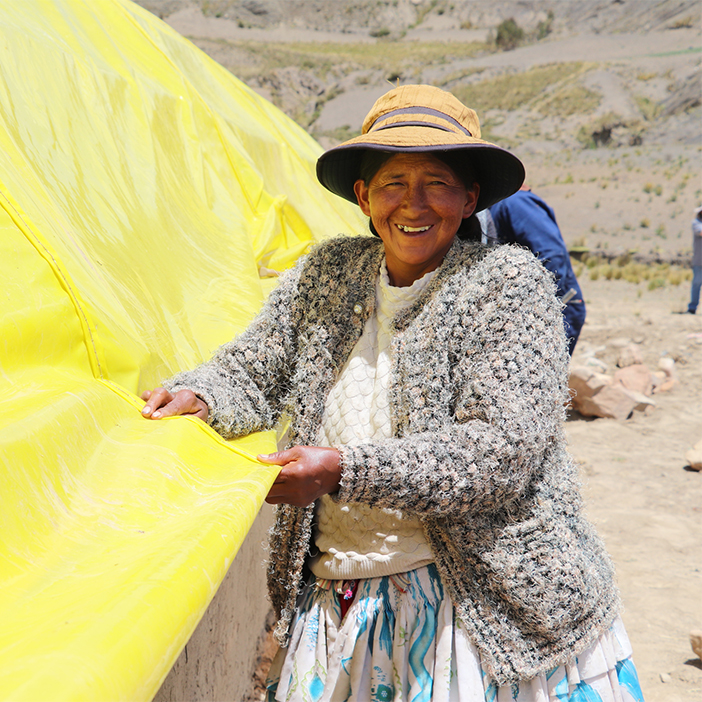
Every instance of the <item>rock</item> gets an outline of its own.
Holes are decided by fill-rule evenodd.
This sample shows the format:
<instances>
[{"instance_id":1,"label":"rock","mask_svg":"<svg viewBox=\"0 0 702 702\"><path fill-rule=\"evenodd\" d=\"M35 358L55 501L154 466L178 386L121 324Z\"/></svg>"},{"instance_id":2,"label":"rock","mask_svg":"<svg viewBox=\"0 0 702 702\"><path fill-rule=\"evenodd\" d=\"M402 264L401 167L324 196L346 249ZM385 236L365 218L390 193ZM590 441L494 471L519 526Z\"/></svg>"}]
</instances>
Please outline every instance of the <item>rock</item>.
<instances>
[{"instance_id":1,"label":"rock","mask_svg":"<svg viewBox=\"0 0 702 702\"><path fill-rule=\"evenodd\" d=\"M665 356L658 360L658 368L663 372L654 374L657 378L652 378L655 387L654 392L664 392L668 391L677 384L677 375L675 361L671 357ZM656 379L660 379L661 383L656 383Z\"/></svg>"},{"instance_id":2,"label":"rock","mask_svg":"<svg viewBox=\"0 0 702 702\"><path fill-rule=\"evenodd\" d=\"M640 350L635 344L629 344L620 350L617 362L617 367L622 368L637 364L643 364L643 361Z\"/></svg>"},{"instance_id":3,"label":"rock","mask_svg":"<svg viewBox=\"0 0 702 702\"><path fill-rule=\"evenodd\" d=\"M698 471L702 471L702 446L700 449L696 447L686 452L685 458L689 465L691 469Z\"/></svg>"},{"instance_id":4,"label":"rock","mask_svg":"<svg viewBox=\"0 0 702 702\"><path fill-rule=\"evenodd\" d=\"M649 369L641 363L617 371L613 377L597 372L586 366L576 366L571 369L569 377L569 388L573 391L572 404L573 408L584 416L592 416L605 418L626 419L635 411L647 412L652 411L656 404L650 397L653 385Z\"/></svg>"},{"instance_id":5,"label":"rock","mask_svg":"<svg viewBox=\"0 0 702 702\"><path fill-rule=\"evenodd\" d=\"M666 380L657 388L657 392L666 392L670 390L677 384L677 379L670 378Z\"/></svg>"},{"instance_id":6,"label":"rock","mask_svg":"<svg viewBox=\"0 0 702 702\"><path fill-rule=\"evenodd\" d=\"M689 635L691 647L695 655L702 660L702 630L692 630Z\"/></svg>"},{"instance_id":7,"label":"rock","mask_svg":"<svg viewBox=\"0 0 702 702\"><path fill-rule=\"evenodd\" d=\"M246 9L250 12L255 15L264 15L268 14L269 10L265 2L263 2L260 0L245 0L240 4Z\"/></svg>"},{"instance_id":8,"label":"rock","mask_svg":"<svg viewBox=\"0 0 702 702\"><path fill-rule=\"evenodd\" d=\"M644 412L648 413L654 409L656 405L655 401L647 395L633 390L625 389L627 393L636 403L634 409L636 411Z\"/></svg>"},{"instance_id":9,"label":"rock","mask_svg":"<svg viewBox=\"0 0 702 702\"><path fill-rule=\"evenodd\" d=\"M583 364L588 367L591 367L596 369L603 373L607 371L608 367L606 363L600 359L594 356L589 356L583 360Z\"/></svg>"},{"instance_id":10,"label":"rock","mask_svg":"<svg viewBox=\"0 0 702 702\"><path fill-rule=\"evenodd\" d=\"M675 84L672 94L665 100L661 104L664 116L670 116L690 109L700 104L700 94L702 91L702 75L698 70L690 75L683 81Z\"/></svg>"},{"instance_id":11,"label":"rock","mask_svg":"<svg viewBox=\"0 0 702 702\"><path fill-rule=\"evenodd\" d=\"M603 386L611 384L612 378L587 367L581 366L577 366L571 369L569 377L569 388L575 392L575 398L581 399L594 396Z\"/></svg>"},{"instance_id":12,"label":"rock","mask_svg":"<svg viewBox=\"0 0 702 702\"><path fill-rule=\"evenodd\" d=\"M629 390L649 396L653 394L653 382L652 373L646 365L638 363L621 368L614 373L613 380L614 383L619 383Z\"/></svg>"},{"instance_id":13,"label":"rock","mask_svg":"<svg viewBox=\"0 0 702 702\"><path fill-rule=\"evenodd\" d=\"M592 416L622 420L628 418L641 403L641 398L633 397L631 392L619 384L605 385L593 396L584 398L574 406L583 416Z\"/></svg>"},{"instance_id":14,"label":"rock","mask_svg":"<svg viewBox=\"0 0 702 702\"><path fill-rule=\"evenodd\" d=\"M668 683L672 681L672 677L669 674L665 673L660 673L659 676L662 683Z\"/></svg>"},{"instance_id":15,"label":"rock","mask_svg":"<svg viewBox=\"0 0 702 702\"><path fill-rule=\"evenodd\" d=\"M666 356L660 358L658 362L658 368L663 371L667 378L677 379L677 377L674 359Z\"/></svg>"}]
</instances>

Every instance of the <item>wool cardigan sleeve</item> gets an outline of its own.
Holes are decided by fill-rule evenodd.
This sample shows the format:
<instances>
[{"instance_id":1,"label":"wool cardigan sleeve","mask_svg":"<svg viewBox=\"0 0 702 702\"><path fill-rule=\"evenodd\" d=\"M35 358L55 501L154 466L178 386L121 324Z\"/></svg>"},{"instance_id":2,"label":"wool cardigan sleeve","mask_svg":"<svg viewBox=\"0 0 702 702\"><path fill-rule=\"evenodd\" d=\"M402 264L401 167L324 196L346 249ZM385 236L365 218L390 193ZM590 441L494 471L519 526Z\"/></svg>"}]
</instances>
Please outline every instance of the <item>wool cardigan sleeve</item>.
<instances>
[{"instance_id":1,"label":"wool cardigan sleeve","mask_svg":"<svg viewBox=\"0 0 702 702\"><path fill-rule=\"evenodd\" d=\"M289 383L290 366L295 342L296 310L294 299L304 261L302 257L296 267L282 275L279 284L271 293L262 310L242 334L233 341L220 347L210 360L191 371L181 373L163 382L164 387L173 392L189 388L208 405L208 423L224 438L230 439L273 428L278 420Z\"/></svg>"},{"instance_id":2,"label":"wool cardigan sleeve","mask_svg":"<svg viewBox=\"0 0 702 702\"><path fill-rule=\"evenodd\" d=\"M396 375L393 389L395 406L399 408L397 438L341 447L342 469L341 487L335 499L344 502L361 502L377 507L397 508L435 517L461 513L484 513L504 508L523 494L540 471L561 433L567 399L567 346L561 318L561 306L555 297L553 279L529 253L504 245L455 275L446 283L439 303L423 312L434 317L433 324L422 324L421 316L396 338Z\"/></svg>"}]
</instances>

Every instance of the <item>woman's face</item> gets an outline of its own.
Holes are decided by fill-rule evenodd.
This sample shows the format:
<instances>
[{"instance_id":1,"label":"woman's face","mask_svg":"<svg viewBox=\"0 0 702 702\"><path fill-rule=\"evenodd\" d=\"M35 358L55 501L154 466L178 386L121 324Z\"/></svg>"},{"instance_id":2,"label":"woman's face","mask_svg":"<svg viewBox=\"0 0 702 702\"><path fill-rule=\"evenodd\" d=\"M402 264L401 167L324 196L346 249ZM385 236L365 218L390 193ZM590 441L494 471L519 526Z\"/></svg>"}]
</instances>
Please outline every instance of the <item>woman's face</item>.
<instances>
[{"instance_id":1,"label":"woman's face","mask_svg":"<svg viewBox=\"0 0 702 702\"><path fill-rule=\"evenodd\" d=\"M356 181L354 188L362 212L370 217L385 247L386 261L391 284L398 286L407 286L439 266L452 243L462 220L473 213L479 192L479 185L475 185L473 190L468 190L451 168L431 154L400 153L387 160L366 186L363 180Z\"/></svg>"}]
</instances>

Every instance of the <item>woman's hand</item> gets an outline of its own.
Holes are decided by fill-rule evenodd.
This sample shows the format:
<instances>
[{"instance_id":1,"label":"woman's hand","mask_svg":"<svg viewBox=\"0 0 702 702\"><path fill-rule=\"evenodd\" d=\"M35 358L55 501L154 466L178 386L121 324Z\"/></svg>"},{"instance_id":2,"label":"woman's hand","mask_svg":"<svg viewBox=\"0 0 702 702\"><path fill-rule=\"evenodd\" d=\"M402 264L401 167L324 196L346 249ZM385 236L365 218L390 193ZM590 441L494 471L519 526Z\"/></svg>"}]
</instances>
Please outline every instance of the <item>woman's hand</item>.
<instances>
[{"instance_id":1,"label":"woman's hand","mask_svg":"<svg viewBox=\"0 0 702 702\"><path fill-rule=\"evenodd\" d=\"M305 507L321 496L337 491L341 477L340 455L337 449L308 446L295 446L287 450L265 455L259 455L258 459L265 463L283 466L266 498L268 504L289 504L299 507Z\"/></svg>"},{"instance_id":2,"label":"woman's hand","mask_svg":"<svg viewBox=\"0 0 702 702\"><path fill-rule=\"evenodd\" d=\"M145 391L140 398L148 402L142 410L142 415L147 418L156 419L176 415L195 416L205 421L207 420L209 409L206 403L195 395L191 390L184 389L173 394L164 388L160 387L152 391Z\"/></svg>"}]
</instances>

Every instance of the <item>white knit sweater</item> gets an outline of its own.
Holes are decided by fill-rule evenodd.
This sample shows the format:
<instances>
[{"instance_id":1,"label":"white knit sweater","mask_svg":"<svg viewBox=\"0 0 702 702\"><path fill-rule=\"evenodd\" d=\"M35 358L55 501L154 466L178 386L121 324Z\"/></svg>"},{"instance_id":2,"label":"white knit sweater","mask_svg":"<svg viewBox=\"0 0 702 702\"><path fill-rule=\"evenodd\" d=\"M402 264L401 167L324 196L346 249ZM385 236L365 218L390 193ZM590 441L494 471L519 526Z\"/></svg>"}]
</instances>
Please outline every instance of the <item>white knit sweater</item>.
<instances>
[{"instance_id":1,"label":"white knit sweater","mask_svg":"<svg viewBox=\"0 0 702 702\"><path fill-rule=\"evenodd\" d=\"M327 399L319 440L321 446L351 445L366 440L381 440L392 436L388 390L391 368L392 319L413 302L431 281L435 271L428 273L408 287L395 287L390 285L386 266L383 260L376 287L377 311L367 320L362 334ZM405 515L399 510L375 508L359 503L340 504L325 495L318 503L314 536L318 554L311 560L310 569L318 578L346 580L384 576L411 570L433 562L433 557L419 520L411 515Z\"/></svg>"}]
</instances>

